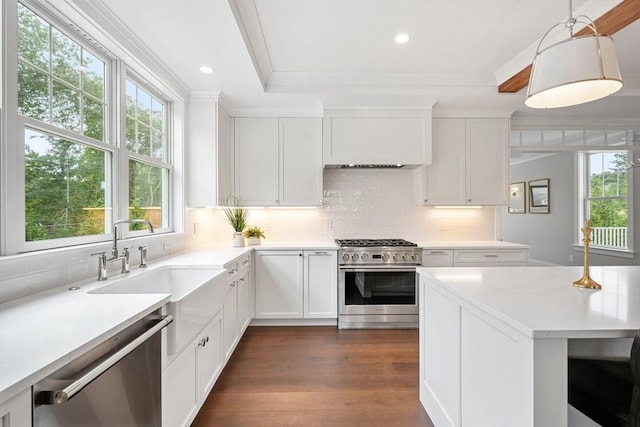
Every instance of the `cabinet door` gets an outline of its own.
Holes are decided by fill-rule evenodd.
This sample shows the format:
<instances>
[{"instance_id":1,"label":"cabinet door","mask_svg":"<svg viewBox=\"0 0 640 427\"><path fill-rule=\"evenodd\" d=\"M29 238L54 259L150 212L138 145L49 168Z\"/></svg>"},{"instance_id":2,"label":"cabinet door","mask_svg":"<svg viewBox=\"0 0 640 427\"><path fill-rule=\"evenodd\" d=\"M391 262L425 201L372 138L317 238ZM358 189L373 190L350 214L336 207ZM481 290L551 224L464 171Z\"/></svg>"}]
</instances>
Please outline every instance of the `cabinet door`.
<instances>
[{"instance_id":1,"label":"cabinet door","mask_svg":"<svg viewBox=\"0 0 640 427\"><path fill-rule=\"evenodd\" d=\"M0 404L0 425L4 427L28 427L32 425L32 409L31 390L30 388L23 391L9 400Z\"/></svg>"},{"instance_id":2,"label":"cabinet door","mask_svg":"<svg viewBox=\"0 0 640 427\"><path fill-rule=\"evenodd\" d=\"M256 318L303 318L303 254L299 251L255 251L255 312Z\"/></svg>"},{"instance_id":3,"label":"cabinet door","mask_svg":"<svg viewBox=\"0 0 640 427\"><path fill-rule=\"evenodd\" d=\"M337 318L337 251L304 251L304 318Z\"/></svg>"},{"instance_id":4,"label":"cabinet door","mask_svg":"<svg viewBox=\"0 0 640 427\"><path fill-rule=\"evenodd\" d=\"M322 205L322 118L284 118L279 120L280 126L280 201L280 205Z\"/></svg>"},{"instance_id":5,"label":"cabinet door","mask_svg":"<svg viewBox=\"0 0 640 427\"><path fill-rule=\"evenodd\" d=\"M252 302L251 295L250 269L246 268L239 278L237 286L237 313L238 335L239 340L250 323L252 317L251 302Z\"/></svg>"},{"instance_id":6,"label":"cabinet door","mask_svg":"<svg viewBox=\"0 0 640 427\"><path fill-rule=\"evenodd\" d=\"M240 198L244 205L265 206L278 204L279 153L278 148L278 118L235 118L235 180L236 196Z\"/></svg>"},{"instance_id":7,"label":"cabinet door","mask_svg":"<svg viewBox=\"0 0 640 427\"><path fill-rule=\"evenodd\" d=\"M432 164L425 168L425 194L423 203L427 205L462 205L466 204L465 191L465 156L466 136L465 119L433 119Z\"/></svg>"},{"instance_id":8,"label":"cabinet door","mask_svg":"<svg viewBox=\"0 0 640 427\"><path fill-rule=\"evenodd\" d=\"M508 152L509 123L508 119L467 119L467 148L466 152L467 172L466 180L467 200L468 204L489 205L508 205Z\"/></svg>"},{"instance_id":9,"label":"cabinet door","mask_svg":"<svg viewBox=\"0 0 640 427\"><path fill-rule=\"evenodd\" d=\"M195 416L199 407L199 402L197 394L196 371L196 344L191 343L163 372L162 377L162 418L164 426L187 426Z\"/></svg>"},{"instance_id":10,"label":"cabinet door","mask_svg":"<svg viewBox=\"0 0 640 427\"><path fill-rule=\"evenodd\" d=\"M234 193L234 119L227 114L218 103L217 106L217 136L216 140L217 162L217 203L214 205L223 204L226 199Z\"/></svg>"},{"instance_id":11,"label":"cabinet door","mask_svg":"<svg viewBox=\"0 0 640 427\"><path fill-rule=\"evenodd\" d=\"M237 286L238 282L237 278L233 278L228 284L224 299L223 314L223 328L224 356L225 360L228 360L237 342L238 337L237 306Z\"/></svg>"},{"instance_id":12,"label":"cabinet door","mask_svg":"<svg viewBox=\"0 0 640 427\"><path fill-rule=\"evenodd\" d=\"M223 334L222 327L223 322L222 313L219 312L203 331L197 345L196 352L197 379L198 387L198 399L201 403L207 397L219 375L222 370L223 364L223 359L222 338Z\"/></svg>"}]
</instances>

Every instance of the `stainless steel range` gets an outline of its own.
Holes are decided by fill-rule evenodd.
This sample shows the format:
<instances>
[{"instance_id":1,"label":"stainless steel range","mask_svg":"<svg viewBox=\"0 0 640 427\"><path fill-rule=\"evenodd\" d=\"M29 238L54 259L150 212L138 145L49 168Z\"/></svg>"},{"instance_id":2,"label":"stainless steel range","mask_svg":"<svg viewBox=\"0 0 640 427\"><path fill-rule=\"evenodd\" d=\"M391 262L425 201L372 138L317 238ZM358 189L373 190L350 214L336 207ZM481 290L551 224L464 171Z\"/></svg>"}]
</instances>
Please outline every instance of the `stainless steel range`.
<instances>
[{"instance_id":1,"label":"stainless steel range","mask_svg":"<svg viewBox=\"0 0 640 427\"><path fill-rule=\"evenodd\" d=\"M418 326L418 286L416 268L421 262L421 251L415 243L400 239L337 239L336 243L340 246L339 254L339 287L338 291L339 301L338 326L341 329L356 328L414 328Z\"/></svg>"}]
</instances>

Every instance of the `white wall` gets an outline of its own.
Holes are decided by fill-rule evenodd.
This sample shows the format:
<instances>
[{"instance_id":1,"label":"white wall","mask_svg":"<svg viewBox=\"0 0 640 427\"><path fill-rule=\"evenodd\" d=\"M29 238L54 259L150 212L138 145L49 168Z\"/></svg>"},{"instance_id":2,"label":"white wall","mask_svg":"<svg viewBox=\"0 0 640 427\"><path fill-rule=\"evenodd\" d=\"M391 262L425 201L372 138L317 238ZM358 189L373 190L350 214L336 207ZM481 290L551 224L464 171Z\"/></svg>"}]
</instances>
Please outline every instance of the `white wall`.
<instances>
[{"instance_id":1,"label":"white wall","mask_svg":"<svg viewBox=\"0 0 640 427\"><path fill-rule=\"evenodd\" d=\"M575 155L572 151L554 154L540 159L517 164L511 166L510 183L546 178L550 178L550 214L508 214L506 208L502 209L501 219L503 240L530 245L530 259L561 265L583 265L583 251L575 249L576 237L576 217L577 213ZM590 265L639 265L640 259L637 254L631 258L598 254L595 250L590 253ZM640 242L639 237L640 233L640 196L638 196L640 187L640 173L637 173L635 179L635 212L634 223L636 248ZM573 255L574 262L569 261Z\"/></svg>"},{"instance_id":2,"label":"white wall","mask_svg":"<svg viewBox=\"0 0 640 427\"><path fill-rule=\"evenodd\" d=\"M281 241L302 241L331 240L335 238L402 238L413 241L434 240L495 240L495 208L469 209L438 209L415 206L413 200L414 176L412 171L403 169L389 170L355 170L325 169L324 174L324 205L320 208L303 209L283 208L250 209L249 224L263 227L268 240ZM197 231L195 238L198 244L213 241L223 242L231 239L232 229L225 221L220 210L204 209L193 209L191 216L194 222L190 226L207 233L204 237Z\"/></svg>"},{"instance_id":3,"label":"white wall","mask_svg":"<svg viewBox=\"0 0 640 427\"><path fill-rule=\"evenodd\" d=\"M574 154L569 152L555 154L539 159L511 166L510 177L510 183L550 178L550 214L508 214L506 208L502 208L502 236L505 241L520 243L530 245L530 258L541 261L564 265L571 265L570 256L577 256L573 247L574 241L575 208L574 185Z\"/></svg>"}]
</instances>

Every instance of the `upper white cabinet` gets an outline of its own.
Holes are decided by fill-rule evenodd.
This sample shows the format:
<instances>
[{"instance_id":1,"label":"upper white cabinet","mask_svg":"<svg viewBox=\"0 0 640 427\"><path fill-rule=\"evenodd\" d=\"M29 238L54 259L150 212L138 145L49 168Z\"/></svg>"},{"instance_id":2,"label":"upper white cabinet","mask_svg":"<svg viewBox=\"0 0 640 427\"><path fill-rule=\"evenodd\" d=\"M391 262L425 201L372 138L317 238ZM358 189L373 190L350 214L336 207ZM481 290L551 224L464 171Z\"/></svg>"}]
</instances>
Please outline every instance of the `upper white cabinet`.
<instances>
[{"instance_id":1,"label":"upper white cabinet","mask_svg":"<svg viewBox=\"0 0 640 427\"><path fill-rule=\"evenodd\" d=\"M323 125L323 165L370 164L392 164L425 165L431 163L431 109L401 110L337 110L325 110Z\"/></svg>"},{"instance_id":2,"label":"upper white cabinet","mask_svg":"<svg viewBox=\"0 0 640 427\"><path fill-rule=\"evenodd\" d=\"M243 204L251 206L310 206L322 204L322 118L235 118L235 195L241 199Z\"/></svg>"},{"instance_id":3,"label":"upper white cabinet","mask_svg":"<svg viewBox=\"0 0 640 427\"><path fill-rule=\"evenodd\" d=\"M422 205L506 205L508 201L508 153L509 120L501 118L483 118L475 119L453 118L433 119L433 164L417 170L418 179L417 196Z\"/></svg>"},{"instance_id":4,"label":"upper white cabinet","mask_svg":"<svg viewBox=\"0 0 640 427\"><path fill-rule=\"evenodd\" d=\"M279 165L278 138L278 118L235 118L235 196L241 199L243 204L256 206L277 205L279 197L278 193Z\"/></svg>"},{"instance_id":5,"label":"upper white cabinet","mask_svg":"<svg viewBox=\"0 0 640 427\"><path fill-rule=\"evenodd\" d=\"M190 99L188 114L186 159L187 160L188 206L198 207L219 205L220 201L233 194L234 162L233 142L234 138L233 118L228 115L220 101L214 97L196 98Z\"/></svg>"}]
</instances>

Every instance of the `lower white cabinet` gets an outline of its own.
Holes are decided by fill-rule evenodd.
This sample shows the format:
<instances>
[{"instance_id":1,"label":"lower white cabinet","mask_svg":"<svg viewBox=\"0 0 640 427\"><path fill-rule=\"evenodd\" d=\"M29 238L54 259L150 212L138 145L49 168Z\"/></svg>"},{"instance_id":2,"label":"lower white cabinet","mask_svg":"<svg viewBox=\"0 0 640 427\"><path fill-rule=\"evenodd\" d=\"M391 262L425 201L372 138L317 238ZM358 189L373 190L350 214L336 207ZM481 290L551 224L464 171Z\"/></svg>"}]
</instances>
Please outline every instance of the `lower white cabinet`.
<instances>
[{"instance_id":1,"label":"lower white cabinet","mask_svg":"<svg viewBox=\"0 0 640 427\"><path fill-rule=\"evenodd\" d=\"M255 318L303 318L303 251L255 251L255 258L255 314Z\"/></svg>"},{"instance_id":2,"label":"lower white cabinet","mask_svg":"<svg viewBox=\"0 0 640 427\"><path fill-rule=\"evenodd\" d=\"M494 249L483 249L473 250L475 249L454 250L454 266L524 266L528 265L528 249L524 248L498 248Z\"/></svg>"},{"instance_id":3,"label":"lower white cabinet","mask_svg":"<svg viewBox=\"0 0 640 427\"><path fill-rule=\"evenodd\" d=\"M333 250L321 251L297 251L261 250L255 252L255 317L260 319L317 318L337 318L337 251Z\"/></svg>"},{"instance_id":4,"label":"lower white cabinet","mask_svg":"<svg viewBox=\"0 0 640 427\"><path fill-rule=\"evenodd\" d=\"M223 368L222 337L223 318L221 310L208 324L204 329L179 355L163 372L162 381L162 414L163 426L171 427L188 426L192 422Z\"/></svg>"},{"instance_id":5,"label":"lower white cabinet","mask_svg":"<svg viewBox=\"0 0 640 427\"><path fill-rule=\"evenodd\" d=\"M453 267L453 249L423 249L422 254L422 266L431 267Z\"/></svg>"},{"instance_id":6,"label":"lower white cabinet","mask_svg":"<svg viewBox=\"0 0 640 427\"><path fill-rule=\"evenodd\" d=\"M528 265L528 248L504 248L484 249L480 249L423 249L422 254L422 266L429 267L462 267L466 266L471 267L496 266L524 266Z\"/></svg>"},{"instance_id":7,"label":"lower white cabinet","mask_svg":"<svg viewBox=\"0 0 640 427\"><path fill-rule=\"evenodd\" d=\"M216 284L215 297L210 299L212 318L203 329L180 353L168 355L162 377L162 418L163 426L172 427L188 426L194 419L211 390L253 316L252 304L251 269L251 254L247 254L225 265L226 277Z\"/></svg>"},{"instance_id":8,"label":"lower white cabinet","mask_svg":"<svg viewBox=\"0 0 640 427\"><path fill-rule=\"evenodd\" d=\"M24 390L12 398L0 404L0 425L3 427L30 427L32 424L32 408L31 389L29 388Z\"/></svg>"}]
</instances>

